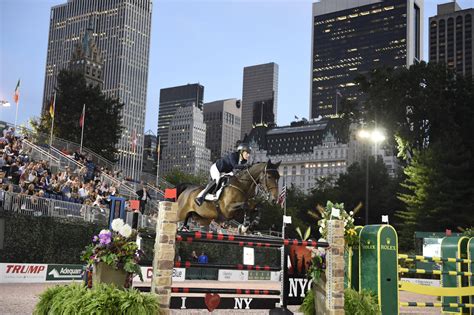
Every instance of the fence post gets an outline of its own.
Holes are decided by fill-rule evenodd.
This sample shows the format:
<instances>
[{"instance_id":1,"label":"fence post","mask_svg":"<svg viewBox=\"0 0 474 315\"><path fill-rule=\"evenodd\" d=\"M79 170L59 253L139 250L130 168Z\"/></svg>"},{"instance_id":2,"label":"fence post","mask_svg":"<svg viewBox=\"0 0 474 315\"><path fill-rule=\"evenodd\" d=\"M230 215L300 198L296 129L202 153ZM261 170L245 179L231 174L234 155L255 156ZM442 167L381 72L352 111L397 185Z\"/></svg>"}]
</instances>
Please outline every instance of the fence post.
<instances>
[{"instance_id":1,"label":"fence post","mask_svg":"<svg viewBox=\"0 0 474 315\"><path fill-rule=\"evenodd\" d=\"M328 237L327 241L330 245L327 251L326 262L326 307L329 315L344 315L344 245L345 247L344 238L344 224L342 220L330 220L328 223Z\"/></svg>"},{"instance_id":2,"label":"fence post","mask_svg":"<svg viewBox=\"0 0 474 315\"><path fill-rule=\"evenodd\" d=\"M176 203L168 202L164 201L159 203L159 209L156 230L156 236L154 249L153 270L153 275L151 291L152 292L158 295L158 299L161 311L165 314L170 314L170 309L172 277L175 253L175 243L177 227L177 212L178 208Z\"/></svg>"}]
</instances>

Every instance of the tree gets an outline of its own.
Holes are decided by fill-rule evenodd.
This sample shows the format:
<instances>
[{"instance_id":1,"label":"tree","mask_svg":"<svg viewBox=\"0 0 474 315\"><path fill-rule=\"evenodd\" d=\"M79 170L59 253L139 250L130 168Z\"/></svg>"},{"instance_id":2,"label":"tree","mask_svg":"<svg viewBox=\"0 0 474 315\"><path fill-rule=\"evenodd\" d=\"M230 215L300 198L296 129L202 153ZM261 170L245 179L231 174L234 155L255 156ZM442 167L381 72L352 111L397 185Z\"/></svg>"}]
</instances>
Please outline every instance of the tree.
<instances>
[{"instance_id":1,"label":"tree","mask_svg":"<svg viewBox=\"0 0 474 315\"><path fill-rule=\"evenodd\" d=\"M87 85L83 74L74 71L62 70L58 76L58 85L56 91L56 96L54 124L53 134L56 136L73 142L80 143L81 139L81 128L79 123L85 103L85 116L83 145L96 152L109 160L115 160L115 156L117 152L116 146L121 136L123 128L121 124L122 117L121 112L123 105L118 99L108 97L102 93L98 87L92 87ZM51 117L48 111L42 115L39 120L34 120L30 123L35 131L49 134L51 126Z\"/></svg>"},{"instance_id":2,"label":"tree","mask_svg":"<svg viewBox=\"0 0 474 315\"><path fill-rule=\"evenodd\" d=\"M474 98L474 81L470 78L465 78L447 69L442 65L421 62L408 68L374 70L370 75L357 79L368 98L364 103L366 121L384 126L390 133L395 135L394 139L398 145L399 155L403 157L406 164L405 173L406 178L399 190L399 197L405 206L397 213L402 221L400 241L410 245L414 230L433 231L441 231L461 225L469 226L473 224L474 194L474 141L471 128L474 122L474 108L471 103Z\"/></svg>"},{"instance_id":3,"label":"tree","mask_svg":"<svg viewBox=\"0 0 474 315\"><path fill-rule=\"evenodd\" d=\"M197 185L201 185L199 186L206 185L208 182L208 175L204 174L195 175L183 172L177 168L173 168L165 177L165 180L174 185L182 184L183 183Z\"/></svg>"}]
</instances>

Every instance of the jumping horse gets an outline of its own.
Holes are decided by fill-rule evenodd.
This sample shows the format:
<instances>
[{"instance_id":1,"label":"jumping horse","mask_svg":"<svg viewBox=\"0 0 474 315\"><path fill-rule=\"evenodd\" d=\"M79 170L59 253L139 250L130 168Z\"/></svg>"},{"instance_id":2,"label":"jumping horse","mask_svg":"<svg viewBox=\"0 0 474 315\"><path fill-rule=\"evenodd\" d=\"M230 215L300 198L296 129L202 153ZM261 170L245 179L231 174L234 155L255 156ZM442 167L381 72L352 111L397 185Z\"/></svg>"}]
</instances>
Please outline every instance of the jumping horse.
<instances>
[{"instance_id":1,"label":"jumping horse","mask_svg":"<svg viewBox=\"0 0 474 315\"><path fill-rule=\"evenodd\" d=\"M179 195L177 200L178 206L178 220L183 222L186 227L190 216L201 225L206 226L210 224L212 220L221 223L234 218L238 213L243 211L246 216L249 211L255 210L257 204L256 200L259 198L269 201L276 202L278 195L278 185L279 175L278 168L281 162L274 164L269 160L268 162L256 163L247 167L235 174L224 189L218 201L206 201L199 207L194 200L203 187L193 186L186 187ZM246 223L247 227L249 222Z\"/></svg>"}]
</instances>

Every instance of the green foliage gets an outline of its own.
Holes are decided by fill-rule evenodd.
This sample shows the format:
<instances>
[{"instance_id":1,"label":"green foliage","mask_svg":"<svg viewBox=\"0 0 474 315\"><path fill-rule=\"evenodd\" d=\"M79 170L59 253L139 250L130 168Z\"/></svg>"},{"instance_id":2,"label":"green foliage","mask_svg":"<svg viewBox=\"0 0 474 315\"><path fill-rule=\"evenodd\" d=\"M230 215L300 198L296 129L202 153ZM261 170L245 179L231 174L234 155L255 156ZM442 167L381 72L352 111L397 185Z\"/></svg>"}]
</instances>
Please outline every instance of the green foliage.
<instances>
[{"instance_id":1,"label":"green foliage","mask_svg":"<svg viewBox=\"0 0 474 315\"><path fill-rule=\"evenodd\" d=\"M179 169L175 168L173 168L169 173L164 176L166 181L174 185L177 185L183 183L198 185L206 185L208 182L208 176L205 174L194 175L183 172Z\"/></svg>"},{"instance_id":2,"label":"green foliage","mask_svg":"<svg viewBox=\"0 0 474 315\"><path fill-rule=\"evenodd\" d=\"M315 303L315 294L313 289L307 291L304 299L302 303L299 308L299 311L303 312L304 315L314 315L316 314Z\"/></svg>"},{"instance_id":3,"label":"green foliage","mask_svg":"<svg viewBox=\"0 0 474 315\"><path fill-rule=\"evenodd\" d=\"M355 212L351 211L348 213L345 211L343 203L332 203L331 201L327 201L326 208L318 207L318 209L321 219L318 221L319 231L321 235L324 239L327 239L328 233L328 221L332 219L341 219L344 223L344 238L347 246L352 246L358 243L358 238L357 233L355 230L354 220L353 216ZM334 216L333 209L337 209L340 212L338 216Z\"/></svg>"},{"instance_id":4,"label":"green foliage","mask_svg":"<svg viewBox=\"0 0 474 315\"><path fill-rule=\"evenodd\" d=\"M123 104L117 99L108 97L100 91L99 87L95 87L87 86L83 74L77 72L66 70L62 70L58 76L58 80L55 115L54 122L54 135L61 138L78 143L80 143L81 137L81 129L79 122L83 109L83 105L86 105L85 123L83 145L98 153L109 160L115 160L116 149L116 145L122 136L122 127L121 123ZM50 135L51 118L48 110L38 119L34 119L30 122L32 127L36 131Z\"/></svg>"},{"instance_id":5,"label":"green foliage","mask_svg":"<svg viewBox=\"0 0 474 315\"><path fill-rule=\"evenodd\" d=\"M9 212L0 212L0 218L5 218L5 231L4 248L0 250L0 261L5 262L24 262L47 263L70 264L80 264L79 256L84 247L90 242L90 235L97 234L100 230L100 226L80 220L71 221L59 218L30 216Z\"/></svg>"},{"instance_id":6,"label":"green foliage","mask_svg":"<svg viewBox=\"0 0 474 315\"><path fill-rule=\"evenodd\" d=\"M308 277L313 280L313 283L317 283L321 278L321 275L324 271L325 259L326 258L321 255L316 254L312 259L311 265L307 273Z\"/></svg>"},{"instance_id":7,"label":"green foliage","mask_svg":"<svg viewBox=\"0 0 474 315\"><path fill-rule=\"evenodd\" d=\"M107 315L120 314L139 315L157 314L159 311L158 299L153 294L141 293L137 290L133 289L120 290L112 285L103 284L99 284L90 289L77 284L70 285L50 287L40 295L39 300L34 311L34 315L44 315L49 314L53 315L80 314L100 314Z\"/></svg>"},{"instance_id":8,"label":"green foliage","mask_svg":"<svg viewBox=\"0 0 474 315\"><path fill-rule=\"evenodd\" d=\"M407 166L404 171L406 178L398 191L399 198L402 203L401 207L396 207L401 224L396 228L400 230L400 247L406 250L412 247L413 231L443 231L447 228L453 229L460 224L474 225L474 218L471 213L474 206L474 139L472 135L472 126L474 122L474 108L471 103L474 98L474 81L469 77L463 77L439 64L422 62L407 68L374 70L371 74L358 80L363 91L367 96L364 106L367 110L365 118L367 124L379 124L395 137L389 140L396 142L400 156L404 159Z\"/></svg>"},{"instance_id":9,"label":"green foliage","mask_svg":"<svg viewBox=\"0 0 474 315\"><path fill-rule=\"evenodd\" d=\"M377 297L369 291L363 289L361 293L353 289L349 288L344 290L344 306L345 314L356 315L377 315L381 314L378 304Z\"/></svg>"},{"instance_id":10,"label":"green foliage","mask_svg":"<svg viewBox=\"0 0 474 315\"><path fill-rule=\"evenodd\" d=\"M311 233L311 227L309 226L306 230L304 236L303 235L301 230L299 226L297 228L296 226L296 231L301 240L306 241L309 237Z\"/></svg>"}]
</instances>

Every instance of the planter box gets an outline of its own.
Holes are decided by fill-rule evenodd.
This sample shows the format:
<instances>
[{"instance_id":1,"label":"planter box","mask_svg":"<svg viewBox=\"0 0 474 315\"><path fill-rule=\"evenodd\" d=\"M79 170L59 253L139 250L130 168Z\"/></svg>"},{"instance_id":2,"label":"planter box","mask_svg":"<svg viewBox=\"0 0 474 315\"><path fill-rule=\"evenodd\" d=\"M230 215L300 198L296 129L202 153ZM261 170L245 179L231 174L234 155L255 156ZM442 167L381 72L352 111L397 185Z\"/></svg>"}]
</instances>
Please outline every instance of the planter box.
<instances>
[{"instance_id":1,"label":"planter box","mask_svg":"<svg viewBox=\"0 0 474 315\"><path fill-rule=\"evenodd\" d=\"M92 280L93 286L99 283L114 284L118 288L124 288L128 274L124 269L117 270L110 266L102 262L101 262L94 264L93 271Z\"/></svg>"}]
</instances>

